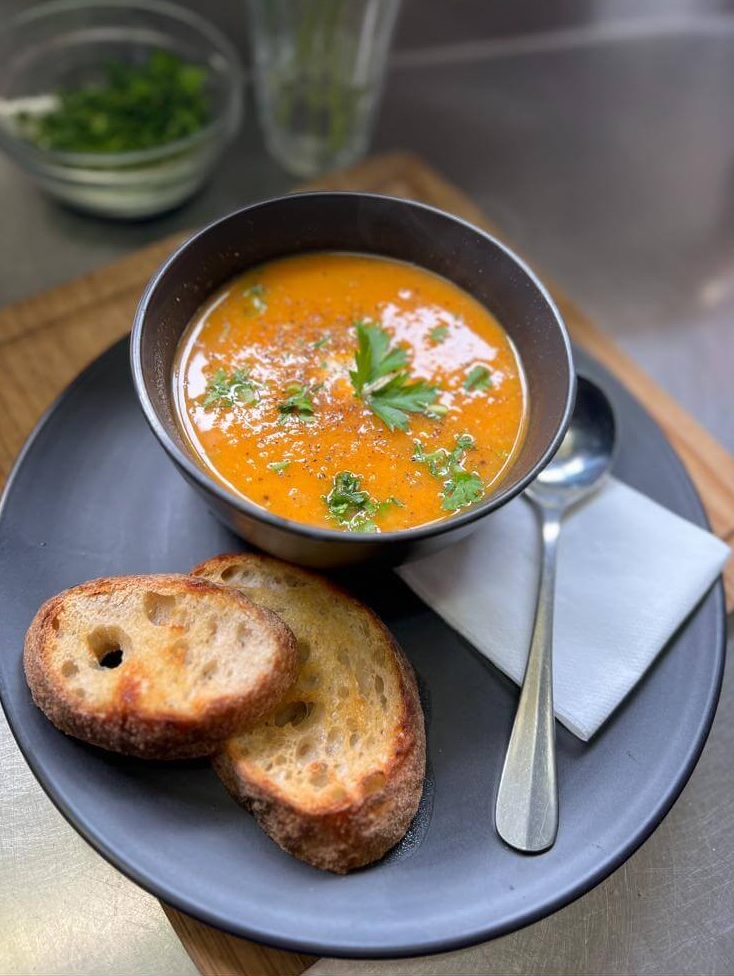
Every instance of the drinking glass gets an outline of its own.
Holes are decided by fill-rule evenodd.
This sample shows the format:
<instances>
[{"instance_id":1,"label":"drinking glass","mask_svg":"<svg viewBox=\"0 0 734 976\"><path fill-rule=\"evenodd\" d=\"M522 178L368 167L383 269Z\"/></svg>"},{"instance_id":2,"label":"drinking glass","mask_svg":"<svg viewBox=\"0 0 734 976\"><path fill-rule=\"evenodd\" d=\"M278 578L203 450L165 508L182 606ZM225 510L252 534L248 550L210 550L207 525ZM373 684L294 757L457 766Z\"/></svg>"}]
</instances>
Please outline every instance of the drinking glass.
<instances>
[{"instance_id":1,"label":"drinking glass","mask_svg":"<svg viewBox=\"0 0 734 976\"><path fill-rule=\"evenodd\" d=\"M366 153L383 86L389 49L401 0L248 0L258 109L266 145L273 157L289 172L300 177L310 177L327 170L349 164Z\"/></svg>"}]
</instances>

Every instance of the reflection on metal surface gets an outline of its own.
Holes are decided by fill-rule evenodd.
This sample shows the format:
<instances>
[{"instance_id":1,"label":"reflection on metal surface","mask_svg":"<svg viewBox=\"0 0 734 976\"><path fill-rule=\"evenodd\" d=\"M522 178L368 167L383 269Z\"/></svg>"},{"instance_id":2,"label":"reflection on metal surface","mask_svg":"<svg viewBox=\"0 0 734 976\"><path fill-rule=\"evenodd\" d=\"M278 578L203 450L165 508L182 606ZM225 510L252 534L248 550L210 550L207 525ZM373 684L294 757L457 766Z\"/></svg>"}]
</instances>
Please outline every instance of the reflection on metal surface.
<instances>
[{"instance_id":1,"label":"reflection on metal surface","mask_svg":"<svg viewBox=\"0 0 734 976\"><path fill-rule=\"evenodd\" d=\"M391 61L392 66L400 68L412 68L464 63L569 51L604 45L632 43L663 37L717 37L734 32L734 22L730 16L713 14L705 16L700 15L642 18L637 17L521 34L461 41L455 43L404 49L396 51Z\"/></svg>"},{"instance_id":2,"label":"reflection on metal surface","mask_svg":"<svg viewBox=\"0 0 734 976\"><path fill-rule=\"evenodd\" d=\"M32 775L16 745L4 717L0 714L0 929L0 971L4 974L103 974L111 973L144 976L198 976L198 972L171 928L157 900L123 877L82 840L52 805Z\"/></svg>"}]
</instances>

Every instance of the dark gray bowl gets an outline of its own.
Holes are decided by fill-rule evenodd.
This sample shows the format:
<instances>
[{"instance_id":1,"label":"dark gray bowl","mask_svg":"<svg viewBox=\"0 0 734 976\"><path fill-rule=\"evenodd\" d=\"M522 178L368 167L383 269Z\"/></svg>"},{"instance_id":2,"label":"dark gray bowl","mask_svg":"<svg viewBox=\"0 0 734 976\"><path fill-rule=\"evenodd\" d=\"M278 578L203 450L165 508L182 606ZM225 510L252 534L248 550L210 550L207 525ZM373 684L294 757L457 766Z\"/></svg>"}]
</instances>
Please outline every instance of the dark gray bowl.
<instances>
[{"instance_id":1,"label":"dark gray bowl","mask_svg":"<svg viewBox=\"0 0 734 976\"><path fill-rule=\"evenodd\" d=\"M464 537L485 517L522 491L552 457L567 427L573 405L575 378L569 340L561 316L544 287L509 249L479 229L448 214L418 203L372 194L321 192L284 196L242 209L210 225L181 246L154 276L143 295L135 317L131 339L131 365L136 392L151 429L183 475L206 499L215 515L251 544L286 560L319 567L334 567L381 559L394 564L413 556L425 554ZM448 278L480 301L497 317L516 346L525 371L529 396L529 422L526 438L513 467L498 487L473 507L442 522L402 531L365 535L315 527L284 519L229 492L207 475L190 454L175 422L172 392L172 370L179 337L202 302L223 283L252 266L277 258L311 250L373 253L410 262Z\"/></svg>"}]
</instances>

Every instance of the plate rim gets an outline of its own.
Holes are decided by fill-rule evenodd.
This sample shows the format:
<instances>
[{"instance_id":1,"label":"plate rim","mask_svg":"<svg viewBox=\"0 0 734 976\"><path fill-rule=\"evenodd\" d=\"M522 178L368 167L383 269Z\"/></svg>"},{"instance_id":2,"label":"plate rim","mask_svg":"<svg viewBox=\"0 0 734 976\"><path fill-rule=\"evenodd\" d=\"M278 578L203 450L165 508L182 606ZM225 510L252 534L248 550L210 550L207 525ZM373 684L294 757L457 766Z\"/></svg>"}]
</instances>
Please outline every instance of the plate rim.
<instances>
[{"instance_id":1,"label":"plate rim","mask_svg":"<svg viewBox=\"0 0 734 976\"><path fill-rule=\"evenodd\" d=\"M688 782L706 744L716 713L722 686L726 656L726 614L723 581L720 577L701 600L713 600L711 613L716 619L716 666L702 716L677 775L635 834L592 870L542 904L515 914L511 919L449 937L443 937L396 945L363 946L346 943L328 945L308 938L283 936L244 924L232 927L219 914L193 902L180 893L168 891L154 877L121 859L120 855L70 810L50 779L36 764L32 749L27 748L22 729L16 729L8 711L4 677L0 671L0 703L15 742L34 776L54 806L76 832L115 869L161 902L224 933L278 949L334 958L371 959L390 959L432 955L477 945L522 929L572 903L606 879L642 846L667 816ZM0 527L15 482L37 439L62 405L90 378L129 346L129 334L112 344L86 365L55 398L33 427L10 470L0 498ZM607 367L575 343L574 356L577 352L623 389L654 425L669 450L680 477L701 519L701 524L710 531L710 523L697 489L677 452L658 423L646 408ZM576 371L583 375L587 372L585 366L576 363Z\"/></svg>"}]
</instances>

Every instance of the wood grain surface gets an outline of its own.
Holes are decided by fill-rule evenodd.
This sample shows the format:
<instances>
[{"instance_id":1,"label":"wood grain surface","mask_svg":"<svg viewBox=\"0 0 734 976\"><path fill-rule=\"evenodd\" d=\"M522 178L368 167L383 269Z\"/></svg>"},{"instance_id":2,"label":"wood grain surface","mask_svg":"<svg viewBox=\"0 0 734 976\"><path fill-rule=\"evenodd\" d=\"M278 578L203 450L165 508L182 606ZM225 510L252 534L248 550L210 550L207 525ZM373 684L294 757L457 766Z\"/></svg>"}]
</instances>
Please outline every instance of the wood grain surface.
<instances>
[{"instance_id":1,"label":"wood grain surface","mask_svg":"<svg viewBox=\"0 0 734 976\"><path fill-rule=\"evenodd\" d=\"M140 295L151 274L182 238L169 238L65 285L0 311L0 350L4 378L0 390L0 482L4 479L34 424L75 375L128 330ZM564 316L573 338L615 374L659 422L684 462L703 499L714 532L730 543L734 543L734 459L605 335L572 302L550 283L551 291ZM502 232L492 225L469 198L416 157L401 152L377 157L311 185L307 188L358 189L422 200L458 215L502 238ZM226 935L164 905L169 920L200 971L211 976L297 976L314 960L305 955L272 949ZM734 560L729 561L725 574L728 610L734 609Z\"/></svg>"}]
</instances>

